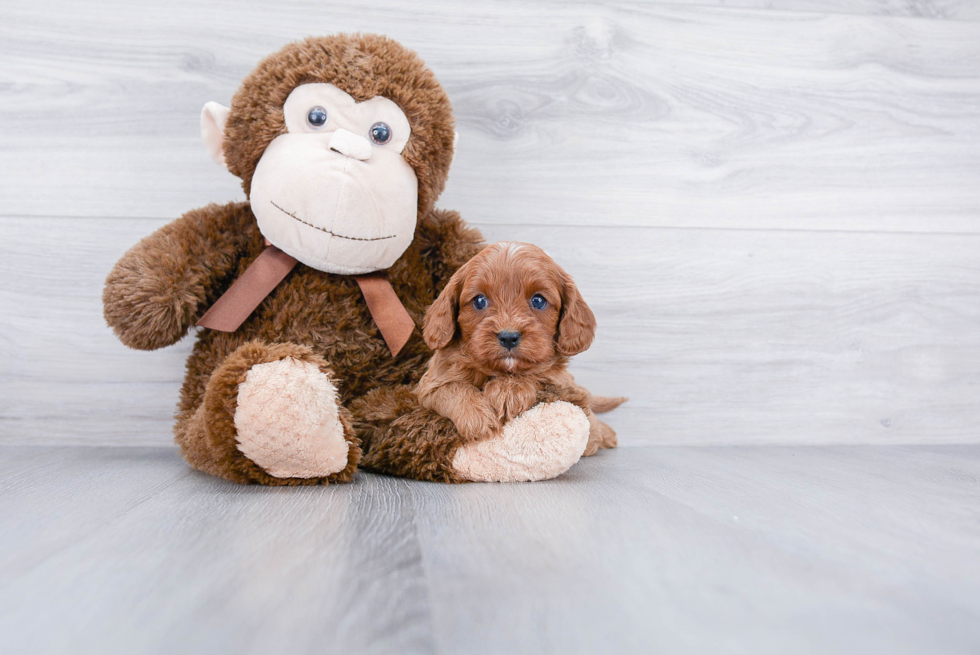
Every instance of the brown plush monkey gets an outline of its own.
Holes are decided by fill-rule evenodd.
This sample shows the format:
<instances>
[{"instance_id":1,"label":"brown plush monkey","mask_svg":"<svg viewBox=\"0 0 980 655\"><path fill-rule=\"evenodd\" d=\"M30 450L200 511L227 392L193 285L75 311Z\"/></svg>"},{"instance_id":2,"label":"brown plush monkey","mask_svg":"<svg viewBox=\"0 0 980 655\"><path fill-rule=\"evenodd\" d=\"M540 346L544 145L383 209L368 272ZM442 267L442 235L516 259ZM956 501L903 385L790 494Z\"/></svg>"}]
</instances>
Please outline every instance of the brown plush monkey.
<instances>
[{"instance_id":1,"label":"brown plush monkey","mask_svg":"<svg viewBox=\"0 0 980 655\"><path fill-rule=\"evenodd\" d=\"M416 55L388 38L372 35L339 35L296 42L263 60L244 81L228 108L208 102L202 115L202 133L210 155L241 179L248 201L200 208L161 228L126 253L108 276L103 299L106 320L126 346L152 350L178 342L194 324L204 325L189 359L174 432L186 460L197 469L237 482L276 485L315 484L350 481L362 454L348 407L371 391L416 383L430 355L415 326L454 271L480 250L483 238L454 212L433 208L447 177L453 153L454 125L449 99L435 78ZM393 473L424 478L427 468L452 466L452 447L446 452L417 455L408 469L390 467ZM371 412L370 403L359 403L360 411Z\"/></svg>"}]
</instances>

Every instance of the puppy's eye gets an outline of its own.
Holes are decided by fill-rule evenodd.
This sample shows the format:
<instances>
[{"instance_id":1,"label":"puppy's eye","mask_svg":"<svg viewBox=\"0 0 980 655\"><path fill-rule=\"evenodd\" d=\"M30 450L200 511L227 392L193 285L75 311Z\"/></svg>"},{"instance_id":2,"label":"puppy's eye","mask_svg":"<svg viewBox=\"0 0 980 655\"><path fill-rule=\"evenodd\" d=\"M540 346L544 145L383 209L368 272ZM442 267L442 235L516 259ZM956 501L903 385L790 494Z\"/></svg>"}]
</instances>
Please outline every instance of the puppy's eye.
<instances>
[{"instance_id":1,"label":"puppy's eye","mask_svg":"<svg viewBox=\"0 0 980 655\"><path fill-rule=\"evenodd\" d=\"M539 294L535 294L531 299L530 303L533 308L537 310L541 310L545 309L548 305L547 300L543 296Z\"/></svg>"},{"instance_id":2,"label":"puppy's eye","mask_svg":"<svg viewBox=\"0 0 980 655\"><path fill-rule=\"evenodd\" d=\"M317 106L310 109L307 116L307 121L309 125L315 129L322 128L327 123L328 117L326 109L320 106Z\"/></svg>"},{"instance_id":3,"label":"puppy's eye","mask_svg":"<svg viewBox=\"0 0 980 655\"><path fill-rule=\"evenodd\" d=\"M380 145L385 145L392 137L392 130L385 122L377 122L371 127L370 134L372 141Z\"/></svg>"},{"instance_id":4,"label":"puppy's eye","mask_svg":"<svg viewBox=\"0 0 980 655\"><path fill-rule=\"evenodd\" d=\"M472 303L475 309L480 310L485 309L488 305L488 299L484 295L480 294L473 299Z\"/></svg>"}]
</instances>

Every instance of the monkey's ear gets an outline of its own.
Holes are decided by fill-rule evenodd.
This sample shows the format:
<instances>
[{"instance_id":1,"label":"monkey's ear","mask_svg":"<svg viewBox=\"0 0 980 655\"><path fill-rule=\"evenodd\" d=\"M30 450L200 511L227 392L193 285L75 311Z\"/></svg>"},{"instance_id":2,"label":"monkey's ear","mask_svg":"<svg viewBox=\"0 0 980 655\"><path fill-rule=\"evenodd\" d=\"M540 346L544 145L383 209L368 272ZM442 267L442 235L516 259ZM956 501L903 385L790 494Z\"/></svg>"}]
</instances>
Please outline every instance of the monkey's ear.
<instances>
[{"instance_id":1,"label":"monkey's ear","mask_svg":"<svg viewBox=\"0 0 980 655\"><path fill-rule=\"evenodd\" d=\"M452 339L456 332L460 293L469 263L457 270L450 279L446 286L426 312L423 322L423 339L430 349L435 350L445 347Z\"/></svg>"},{"instance_id":2,"label":"monkey's ear","mask_svg":"<svg viewBox=\"0 0 980 655\"><path fill-rule=\"evenodd\" d=\"M224 128L230 109L214 101L205 103L201 116L201 127L202 137L206 149L211 158L222 167L227 169L223 150Z\"/></svg>"},{"instance_id":3,"label":"monkey's ear","mask_svg":"<svg viewBox=\"0 0 980 655\"><path fill-rule=\"evenodd\" d=\"M562 305L558 328L557 349L560 354L570 356L583 352L590 346L594 338L596 321L593 313L585 302L569 274L562 271Z\"/></svg>"}]
</instances>

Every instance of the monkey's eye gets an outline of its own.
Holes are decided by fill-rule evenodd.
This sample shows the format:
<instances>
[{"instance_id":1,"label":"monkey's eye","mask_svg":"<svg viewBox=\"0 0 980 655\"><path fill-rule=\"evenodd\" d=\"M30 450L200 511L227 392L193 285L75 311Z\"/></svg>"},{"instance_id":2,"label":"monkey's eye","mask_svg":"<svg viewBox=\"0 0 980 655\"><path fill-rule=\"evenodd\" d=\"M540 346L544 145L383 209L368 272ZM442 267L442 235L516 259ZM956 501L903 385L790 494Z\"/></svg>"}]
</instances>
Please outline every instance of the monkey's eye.
<instances>
[{"instance_id":1,"label":"monkey's eye","mask_svg":"<svg viewBox=\"0 0 980 655\"><path fill-rule=\"evenodd\" d=\"M320 106L315 106L309 110L307 117L308 124L315 129L321 128L327 123L328 115L326 109Z\"/></svg>"},{"instance_id":2,"label":"monkey's eye","mask_svg":"<svg viewBox=\"0 0 980 655\"><path fill-rule=\"evenodd\" d=\"M392 137L392 130L385 122L377 122L370 129L371 140L380 145L383 145L390 141Z\"/></svg>"},{"instance_id":3,"label":"monkey's eye","mask_svg":"<svg viewBox=\"0 0 980 655\"><path fill-rule=\"evenodd\" d=\"M488 305L488 300L485 295L480 294L473 299L472 303L475 309L480 310L485 309Z\"/></svg>"},{"instance_id":4,"label":"monkey's eye","mask_svg":"<svg viewBox=\"0 0 980 655\"><path fill-rule=\"evenodd\" d=\"M533 308L537 310L541 310L545 309L548 305L547 300L540 294L535 294L531 299L530 303Z\"/></svg>"}]
</instances>

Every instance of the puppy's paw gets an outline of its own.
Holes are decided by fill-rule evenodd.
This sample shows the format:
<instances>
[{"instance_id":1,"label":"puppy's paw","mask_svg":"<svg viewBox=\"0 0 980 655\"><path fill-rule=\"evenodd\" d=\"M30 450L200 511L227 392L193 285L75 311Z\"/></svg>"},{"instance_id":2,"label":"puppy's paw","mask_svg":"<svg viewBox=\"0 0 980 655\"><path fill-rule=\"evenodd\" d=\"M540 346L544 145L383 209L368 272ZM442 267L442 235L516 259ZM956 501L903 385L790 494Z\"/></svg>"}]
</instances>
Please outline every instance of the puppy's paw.
<instances>
[{"instance_id":1,"label":"puppy's paw","mask_svg":"<svg viewBox=\"0 0 980 655\"><path fill-rule=\"evenodd\" d=\"M487 402L475 402L464 408L460 408L453 420L455 426L460 435L468 441L478 441L491 437L499 432L501 428L501 423L494 409Z\"/></svg>"},{"instance_id":2,"label":"puppy's paw","mask_svg":"<svg viewBox=\"0 0 980 655\"><path fill-rule=\"evenodd\" d=\"M454 456L453 467L460 476L468 480L490 482L545 480L556 477L564 472L580 459L588 442L590 429L589 420L582 409L568 402L559 401L537 405L504 426L500 435L494 438L466 444L458 448Z\"/></svg>"},{"instance_id":3,"label":"puppy's paw","mask_svg":"<svg viewBox=\"0 0 980 655\"><path fill-rule=\"evenodd\" d=\"M483 386L483 396L494 410L501 421L508 421L527 411L536 404L536 398L538 391L537 385L533 378L508 376L491 379Z\"/></svg>"},{"instance_id":4,"label":"puppy's paw","mask_svg":"<svg viewBox=\"0 0 980 655\"><path fill-rule=\"evenodd\" d=\"M609 425L599 421L599 422L602 427L602 432L600 448L603 449L607 449L616 448L618 445L618 439L615 430Z\"/></svg>"},{"instance_id":5,"label":"puppy's paw","mask_svg":"<svg viewBox=\"0 0 980 655\"><path fill-rule=\"evenodd\" d=\"M599 420L591 411L588 415L590 426L590 433L588 442L583 456L591 456L597 453L601 449L615 448L617 445L617 439L615 431L608 425Z\"/></svg>"}]
</instances>

